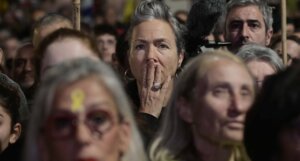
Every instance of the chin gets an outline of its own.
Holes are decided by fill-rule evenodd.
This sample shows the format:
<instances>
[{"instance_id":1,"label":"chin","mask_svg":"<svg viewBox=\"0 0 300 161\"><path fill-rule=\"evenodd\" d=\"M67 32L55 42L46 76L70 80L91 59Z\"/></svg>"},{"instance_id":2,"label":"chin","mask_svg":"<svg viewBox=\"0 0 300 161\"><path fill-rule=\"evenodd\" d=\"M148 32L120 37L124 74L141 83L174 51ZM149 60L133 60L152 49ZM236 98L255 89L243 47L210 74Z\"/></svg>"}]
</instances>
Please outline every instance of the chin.
<instances>
[{"instance_id":1,"label":"chin","mask_svg":"<svg viewBox=\"0 0 300 161\"><path fill-rule=\"evenodd\" d=\"M225 141L240 142L244 141L243 140L243 132L237 131L227 131L224 135L224 137L223 137Z\"/></svg>"},{"instance_id":2,"label":"chin","mask_svg":"<svg viewBox=\"0 0 300 161\"><path fill-rule=\"evenodd\" d=\"M33 86L34 82L35 81L30 81L32 82L25 82L21 83L22 88L27 89Z\"/></svg>"}]
</instances>

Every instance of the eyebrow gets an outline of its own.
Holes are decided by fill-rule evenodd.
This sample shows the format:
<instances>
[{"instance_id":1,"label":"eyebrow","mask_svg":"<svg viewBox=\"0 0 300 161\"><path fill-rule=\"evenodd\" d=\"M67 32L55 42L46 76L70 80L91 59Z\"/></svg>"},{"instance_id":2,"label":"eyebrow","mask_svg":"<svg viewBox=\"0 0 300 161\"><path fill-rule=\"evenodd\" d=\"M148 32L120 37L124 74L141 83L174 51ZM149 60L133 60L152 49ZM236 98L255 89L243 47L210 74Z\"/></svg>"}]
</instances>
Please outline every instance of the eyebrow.
<instances>
[{"instance_id":1,"label":"eyebrow","mask_svg":"<svg viewBox=\"0 0 300 161\"><path fill-rule=\"evenodd\" d=\"M231 23L229 24L234 23L239 23L243 22L252 23L256 23L256 22L260 23L260 21L256 19L248 19L244 21L245 20L239 19L235 19L229 22Z\"/></svg>"},{"instance_id":2,"label":"eyebrow","mask_svg":"<svg viewBox=\"0 0 300 161\"><path fill-rule=\"evenodd\" d=\"M170 41L168 39L164 38L158 38L153 40L155 41L153 42L165 42L163 41L170 43ZM139 38L135 40L133 41L136 42L141 42L145 43L150 42L144 39Z\"/></svg>"},{"instance_id":3,"label":"eyebrow","mask_svg":"<svg viewBox=\"0 0 300 161\"><path fill-rule=\"evenodd\" d=\"M260 23L260 21L256 19L251 19L246 21L249 23Z\"/></svg>"}]
</instances>

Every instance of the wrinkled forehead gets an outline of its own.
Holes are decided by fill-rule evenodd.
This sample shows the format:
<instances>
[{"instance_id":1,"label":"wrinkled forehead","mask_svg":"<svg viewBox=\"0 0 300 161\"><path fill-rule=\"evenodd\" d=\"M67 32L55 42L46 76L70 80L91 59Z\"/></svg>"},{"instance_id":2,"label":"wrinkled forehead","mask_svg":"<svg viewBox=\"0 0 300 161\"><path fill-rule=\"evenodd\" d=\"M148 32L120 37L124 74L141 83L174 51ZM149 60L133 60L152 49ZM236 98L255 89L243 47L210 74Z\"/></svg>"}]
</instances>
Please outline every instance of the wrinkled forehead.
<instances>
[{"instance_id":1,"label":"wrinkled forehead","mask_svg":"<svg viewBox=\"0 0 300 161\"><path fill-rule=\"evenodd\" d=\"M253 20L256 20L264 22L264 24L266 23L264 17L263 13L259 7L259 6L252 4L248 4L250 5L239 5L233 6L227 10L226 18L226 22L234 20L238 20L244 17L246 17Z\"/></svg>"},{"instance_id":2,"label":"wrinkled forehead","mask_svg":"<svg viewBox=\"0 0 300 161\"><path fill-rule=\"evenodd\" d=\"M222 58L218 57L209 61L204 69L205 71L202 72L202 79L209 83L212 81L230 81L234 84L235 83L239 83L246 84L254 88L254 80L250 72L246 66L241 62L236 61L228 58Z\"/></svg>"}]
</instances>

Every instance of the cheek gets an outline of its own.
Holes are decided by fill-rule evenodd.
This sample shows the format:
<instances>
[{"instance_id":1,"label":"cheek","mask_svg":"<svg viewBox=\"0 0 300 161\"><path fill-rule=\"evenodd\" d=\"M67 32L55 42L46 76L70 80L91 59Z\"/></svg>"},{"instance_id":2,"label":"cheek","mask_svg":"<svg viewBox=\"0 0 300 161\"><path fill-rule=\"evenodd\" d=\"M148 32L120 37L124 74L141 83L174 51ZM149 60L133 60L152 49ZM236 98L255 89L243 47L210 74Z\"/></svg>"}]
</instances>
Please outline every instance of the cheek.
<instances>
[{"instance_id":1,"label":"cheek","mask_svg":"<svg viewBox=\"0 0 300 161\"><path fill-rule=\"evenodd\" d=\"M129 59L129 63L130 69L134 77L138 79L141 77L142 79L143 68L144 62L143 64L144 60L144 57L142 55L136 56L130 55Z\"/></svg>"},{"instance_id":2,"label":"cheek","mask_svg":"<svg viewBox=\"0 0 300 161\"><path fill-rule=\"evenodd\" d=\"M117 159L120 155L121 150L120 152L121 146L120 148L121 142L120 135L118 130L113 130L103 136L103 138L95 143L96 148L95 146L96 151L101 151L101 154L99 152L99 155L103 155L102 158L104 158L104 160L117 160L116 157Z\"/></svg>"},{"instance_id":3,"label":"cheek","mask_svg":"<svg viewBox=\"0 0 300 161\"><path fill-rule=\"evenodd\" d=\"M198 113L198 117L202 117L204 123L209 129L216 130L211 128L217 128L221 126L223 118L225 117L226 113L226 109L227 109L226 105L226 101L217 99L213 99L212 97L208 96L207 95L201 103L199 103L199 108L201 108Z\"/></svg>"},{"instance_id":4,"label":"cheek","mask_svg":"<svg viewBox=\"0 0 300 161\"><path fill-rule=\"evenodd\" d=\"M0 153L8 146L9 142L10 131L10 127L5 125L1 125L0 128Z\"/></svg>"},{"instance_id":5,"label":"cheek","mask_svg":"<svg viewBox=\"0 0 300 161\"><path fill-rule=\"evenodd\" d=\"M45 155L41 157L43 158L48 158L48 157L56 160L57 161L71 161L73 156L74 158L75 156L74 154L78 153L74 147L79 147L74 144L74 141L66 140L55 141L48 139L50 141L44 141L43 146L45 146L39 149L43 151L41 154ZM50 160L52 159L48 159L46 160Z\"/></svg>"},{"instance_id":6,"label":"cheek","mask_svg":"<svg viewBox=\"0 0 300 161\"><path fill-rule=\"evenodd\" d=\"M167 75L171 75L175 74L176 71L178 67L178 59L179 59L177 55L175 55L176 53L173 54L168 56L161 56L160 59L161 64L163 68L163 73L165 73Z\"/></svg>"}]
</instances>

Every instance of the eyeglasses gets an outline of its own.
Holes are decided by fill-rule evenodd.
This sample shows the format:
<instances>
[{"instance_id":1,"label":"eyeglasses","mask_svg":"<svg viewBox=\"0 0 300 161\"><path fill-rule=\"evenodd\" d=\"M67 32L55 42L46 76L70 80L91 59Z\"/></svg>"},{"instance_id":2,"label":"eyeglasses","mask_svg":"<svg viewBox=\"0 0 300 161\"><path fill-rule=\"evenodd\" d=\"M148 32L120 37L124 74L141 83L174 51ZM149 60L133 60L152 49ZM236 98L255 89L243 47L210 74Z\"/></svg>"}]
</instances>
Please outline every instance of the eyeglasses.
<instances>
[{"instance_id":1,"label":"eyeglasses","mask_svg":"<svg viewBox=\"0 0 300 161\"><path fill-rule=\"evenodd\" d=\"M101 138L102 135L107 132L113 127L116 122L116 121L113 120L113 116L107 112L102 110L92 110L88 112L87 112L85 117L84 120L80 119L78 116L73 113L68 111L64 111L56 112L50 115L50 116L47 120L45 126L41 129L45 132L50 135L51 138L56 139L64 139L72 137L74 137L75 134L79 124L82 122L87 126L93 136L97 138Z\"/></svg>"}]
</instances>

